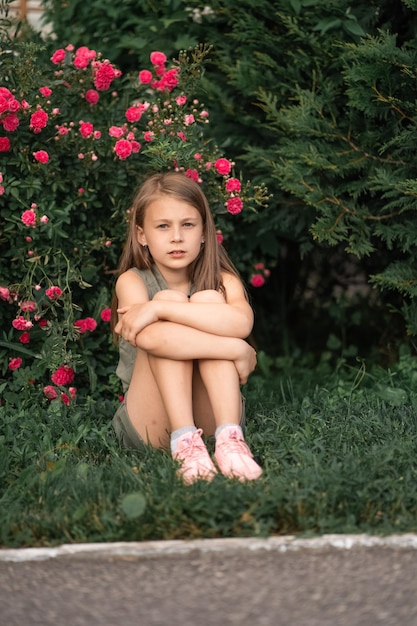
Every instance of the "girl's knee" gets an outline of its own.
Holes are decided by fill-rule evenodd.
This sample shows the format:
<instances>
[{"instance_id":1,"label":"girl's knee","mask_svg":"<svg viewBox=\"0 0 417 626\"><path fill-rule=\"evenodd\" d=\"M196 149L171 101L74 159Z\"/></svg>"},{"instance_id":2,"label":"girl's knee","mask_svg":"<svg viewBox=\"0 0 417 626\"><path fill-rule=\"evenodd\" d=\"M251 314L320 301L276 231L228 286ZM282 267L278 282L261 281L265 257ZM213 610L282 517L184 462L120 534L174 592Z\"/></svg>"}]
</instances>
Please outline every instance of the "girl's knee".
<instances>
[{"instance_id":1,"label":"girl's knee","mask_svg":"<svg viewBox=\"0 0 417 626\"><path fill-rule=\"evenodd\" d=\"M152 300L155 300L177 302L187 302L188 300L186 295L178 291L168 289L162 290L156 293Z\"/></svg>"},{"instance_id":2,"label":"girl's knee","mask_svg":"<svg viewBox=\"0 0 417 626\"><path fill-rule=\"evenodd\" d=\"M204 291L199 291L193 294L190 299L190 302L199 303L224 303L225 299L222 294L215 290L202 290Z\"/></svg>"}]
</instances>

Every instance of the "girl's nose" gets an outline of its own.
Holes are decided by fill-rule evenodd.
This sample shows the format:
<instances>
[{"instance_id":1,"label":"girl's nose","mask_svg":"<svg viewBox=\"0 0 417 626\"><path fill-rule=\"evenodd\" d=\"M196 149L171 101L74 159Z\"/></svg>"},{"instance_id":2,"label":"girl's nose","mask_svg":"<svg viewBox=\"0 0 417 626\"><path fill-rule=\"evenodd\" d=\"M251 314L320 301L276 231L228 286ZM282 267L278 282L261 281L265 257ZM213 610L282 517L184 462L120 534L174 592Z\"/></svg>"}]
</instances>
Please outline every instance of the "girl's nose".
<instances>
[{"instance_id":1,"label":"girl's nose","mask_svg":"<svg viewBox=\"0 0 417 626\"><path fill-rule=\"evenodd\" d=\"M173 233L172 237L172 241L174 242L178 242L182 241L182 235L180 230L176 231L176 229Z\"/></svg>"}]
</instances>

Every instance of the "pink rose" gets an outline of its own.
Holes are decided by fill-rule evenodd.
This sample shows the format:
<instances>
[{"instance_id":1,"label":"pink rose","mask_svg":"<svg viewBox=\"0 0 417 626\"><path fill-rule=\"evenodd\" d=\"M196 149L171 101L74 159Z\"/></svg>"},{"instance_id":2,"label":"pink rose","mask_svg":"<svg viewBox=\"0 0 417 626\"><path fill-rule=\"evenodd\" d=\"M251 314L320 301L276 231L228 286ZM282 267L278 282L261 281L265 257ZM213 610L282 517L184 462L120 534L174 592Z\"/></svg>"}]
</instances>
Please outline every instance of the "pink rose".
<instances>
[{"instance_id":1,"label":"pink rose","mask_svg":"<svg viewBox=\"0 0 417 626\"><path fill-rule=\"evenodd\" d=\"M20 123L18 117L14 114L8 114L2 121L4 129L5 130L9 132L14 132L18 127Z\"/></svg>"},{"instance_id":2,"label":"pink rose","mask_svg":"<svg viewBox=\"0 0 417 626\"><path fill-rule=\"evenodd\" d=\"M61 386L66 385L70 383L74 380L75 375L74 371L70 366L62 365L51 375L51 379L54 384Z\"/></svg>"},{"instance_id":3,"label":"pink rose","mask_svg":"<svg viewBox=\"0 0 417 626\"><path fill-rule=\"evenodd\" d=\"M11 147L11 143L8 137L0 137L0 152L7 152L9 151Z\"/></svg>"},{"instance_id":4,"label":"pink rose","mask_svg":"<svg viewBox=\"0 0 417 626\"><path fill-rule=\"evenodd\" d=\"M122 127L116 126L111 126L109 129L109 134L111 137L118 138L122 137L125 133L126 129Z\"/></svg>"},{"instance_id":5,"label":"pink rose","mask_svg":"<svg viewBox=\"0 0 417 626\"><path fill-rule=\"evenodd\" d=\"M226 175L230 173L231 169L231 164L227 159L223 158L218 158L214 165L218 173L222 175Z\"/></svg>"},{"instance_id":6,"label":"pink rose","mask_svg":"<svg viewBox=\"0 0 417 626\"><path fill-rule=\"evenodd\" d=\"M103 322L110 322L111 316L111 308L106 308L101 311L100 316Z\"/></svg>"},{"instance_id":7,"label":"pink rose","mask_svg":"<svg viewBox=\"0 0 417 626\"><path fill-rule=\"evenodd\" d=\"M230 198L227 202L227 210L230 214L234 215L239 213L242 211L243 207L243 203L240 197L234 197Z\"/></svg>"},{"instance_id":8,"label":"pink rose","mask_svg":"<svg viewBox=\"0 0 417 626\"><path fill-rule=\"evenodd\" d=\"M155 134L154 136L154 132L150 131L145 131L143 134L144 139L146 142L150 142L153 141Z\"/></svg>"},{"instance_id":9,"label":"pink rose","mask_svg":"<svg viewBox=\"0 0 417 626\"><path fill-rule=\"evenodd\" d=\"M217 230L216 233L216 238L218 243L221 244L223 243L224 238L221 230Z\"/></svg>"},{"instance_id":10,"label":"pink rose","mask_svg":"<svg viewBox=\"0 0 417 626\"><path fill-rule=\"evenodd\" d=\"M52 385L49 385L44 387L43 392L47 399L52 400L57 398L58 396L58 394L56 390Z\"/></svg>"},{"instance_id":11,"label":"pink rose","mask_svg":"<svg viewBox=\"0 0 417 626\"><path fill-rule=\"evenodd\" d=\"M7 301L10 299L10 292L8 288L0 286L0 299Z\"/></svg>"},{"instance_id":12,"label":"pink rose","mask_svg":"<svg viewBox=\"0 0 417 626\"><path fill-rule=\"evenodd\" d=\"M139 72L139 82L142 84L148 84L152 81L153 77L151 72L148 70L143 70Z\"/></svg>"},{"instance_id":13,"label":"pink rose","mask_svg":"<svg viewBox=\"0 0 417 626\"><path fill-rule=\"evenodd\" d=\"M199 174L197 170L189 168L185 171L185 175L192 180L196 181L197 182L199 178Z\"/></svg>"},{"instance_id":14,"label":"pink rose","mask_svg":"<svg viewBox=\"0 0 417 626\"><path fill-rule=\"evenodd\" d=\"M150 59L151 63L155 66L163 65L166 62L167 58L165 54L161 52L157 51L155 51L150 54Z\"/></svg>"},{"instance_id":15,"label":"pink rose","mask_svg":"<svg viewBox=\"0 0 417 626\"><path fill-rule=\"evenodd\" d=\"M5 100L6 102L14 97L11 91L7 88L2 86L1 88L0 86L0 98L1 100Z\"/></svg>"},{"instance_id":16,"label":"pink rose","mask_svg":"<svg viewBox=\"0 0 417 626\"><path fill-rule=\"evenodd\" d=\"M24 211L22 215L21 216L21 220L26 226L31 227L35 227L36 225L36 212L31 209L27 209L29 210Z\"/></svg>"},{"instance_id":17,"label":"pink rose","mask_svg":"<svg viewBox=\"0 0 417 626\"><path fill-rule=\"evenodd\" d=\"M126 111L125 115L127 120L132 123L140 120L144 109L143 105L136 105L138 106L133 106L128 108Z\"/></svg>"},{"instance_id":18,"label":"pink rose","mask_svg":"<svg viewBox=\"0 0 417 626\"><path fill-rule=\"evenodd\" d=\"M30 301L25 301L20 304L20 309L24 312L32 312L36 310L37 306L36 307L36 302L29 300Z\"/></svg>"},{"instance_id":19,"label":"pink rose","mask_svg":"<svg viewBox=\"0 0 417 626\"><path fill-rule=\"evenodd\" d=\"M44 86L46 87L43 87L39 88L39 92L40 92L42 96L47 97L48 97L52 94L52 90L48 87Z\"/></svg>"},{"instance_id":20,"label":"pink rose","mask_svg":"<svg viewBox=\"0 0 417 626\"><path fill-rule=\"evenodd\" d=\"M86 91L85 97L86 101L90 103L91 104L96 104L99 100L100 97L98 92L95 89L91 89Z\"/></svg>"},{"instance_id":21,"label":"pink rose","mask_svg":"<svg viewBox=\"0 0 417 626\"><path fill-rule=\"evenodd\" d=\"M64 49L59 49L55 51L51 58L52 63L56 64L57 65L61 63L65 59L66 53Z\"/></svg>"},{"instance_id":22,"label":"pink rose","mask_svg":"<svg viewBox=\"0 0 417 626\"><path fill-rule=\"evenodd\" d=\"M116 71L110 63L105 61L100 66L96 72L94 80L94 84L97 90L102 91L106 90L110 87L112 82L117 75Z\"/></svg>"},{"instance_id":23,"label":"pink rose","mask_svg":"<svg viewBox=\"0 0 417 626\"><path fill-rule=\"evenodd\" d=\"M48 163L49 159L49 156L47 152L43 150L41 150L34 152L33 155L35 159L36 160L41 163L44 164Z\"/></svg>"},{"instance_id":24,"label":"pink rose","mask_svg":"<svg viewBox=\"0 0 417 626\"><path fill-rule=\"evenodd\" d=\"M21 107L21 105L18 100L13 97L8 101L8 111L11 113L16 113Z\"/></svg>"},{"instance_id":25,"label":"pink rose","mask_svg":"<svg viewBox=\"0 0 417 626\"><path fill-rule=\"evenodd\" d=\"M88 331L93 331L96 329L97 325L96 321L92 318L91 317L87 318L78 320L74 323L74 326L79 330L80 334L83 334Z\"/></svg>"},{"instance_id":26,"label":"pink rose","mask_svg":"<svg viewBox=\"0 0 417 626\"><path fill-rule=\"evenodd\" d=\"M20 368L22 364L22 360L20 357L16 357L11 359L8 366L10 370L16 370Z\"/></svg>"},{"instance_id":27,"label":"pink rose","mask_svg":"<svg viewBox=\"0 0 417 626\"><path fill-rule=\"evenodd\" d=\"M194 115L190 114L186 115L185 114L184 121L185 125L187 126L194 123L195 121Z\"/></svg>"},{"instance_id":28,"label":"pink rose","mask_svg":"<svg viewBox=\"0 0 417 626\"><path fill-rule=\"evenodd\" d=\"M231 178L227 180L226 185L226 190L229 192L238 192L238 194L241 190L241 184L239 180L235 178Z\"/></svg>"},{"instance_id":29,"label":"pink rose","mask_svg":"<svg viewBox=\"0 0 417 626\"><path fill-rule=\"evenodd\" d=\"M12 321L12 326L17 330L27 330L33 327L33 323L29 320L25 319L23 316L19 316Z\"/></svg>"},{"instance_id":30,"label":"pink rose","mask_svg":"<svg viewBox=\"0 0 417 626\"><path fill-rule=\"evenodd\" d=\"M184 95L183 95L175 98L176 103L180 106L186 105L185 104L187 100L187 97Z\"/></svg>"},{"instance_id":31,"label":"pink rose","mask_svg":"<svg viewBox=\"0 0 417 626\"><path fill-rule=\"evenodd\" d=\"M131 142L128 141L123 139L119 139L116 143L114 147L115 152L119 158L119 159L124 160L129 157L132 153L132 146Z\"/></svg>"},{"instance_id":32,"label":"pink rose","mask_svg":"<svg viewBox=\"0 0 417 626\"><path fill-rule=\"evenodd\" d=\"M50 286L52 287L46 289L45 292L46 295L49 299L54 300L58 299L62 294L62 289L57 286Z\"/></svg>"},{"instance_id":33,"label":"pink rose","mask_svg":"<svg viewBox=\"0 0 417 626\"><path fill-rule=\"evenodd\" d=\"M19 336L19 341L23 344L28 344L30 341L30 333L26 331Z\"/></svg>"},{"instance_id":34,"label":"pink rose","mask_svg":"<svg viewBox=\"0 0 417 626\"><path fill-rule=\"evenodd\" d=\"M253 287L260 287L264 285L265 284L265 280L264 277L260 274L255 274L251 276L250 282Z\"/></svg>"},{"instance_id":35,"label":"pink rose","mask_svg":"<svg viewBox=\"0 0 417 626\"><path fill-rule=\"evenodd\" d=\"M87 138L91 136L94 130L93 124L92 123L80 121L80 131L81 135L85 138Z\"/></svg>"},{"instance_id":36,"label":"pink rose","mask_svg":"<svg viewBox=\"0 0 417 626\"><path fill-rule=\"evenodd\" d=\"M162 91L166 90L170 92L178 85L178 70L175 68L173 68L164 73L159 84L157 88Z\"/></svg>"},{"instance_id":37,"label":"pink rose","mask_svg":"<svg viewBox=\"0 0 417 626\"><path fill-rule=\"evenodd\" d=\"M96 51L92 50L85 46L82 46L76 50L74 61L74 66L78 69L83 69L87 67L90 61L94 60L96 56Z\"/></svg>"},{"instance_id":38,"label":"pink rose","mask_svg":"<svg viewBox=\"0 0 417 626\"><path fill-rule=\"evenodd\" d=\"M30 123L29 128L34 131L32 132L39 133L42 128L46 127L49 117L47 113L43 109L39 109L39 110L32 114L30 119Z\"/></svg>"}]
</instances>

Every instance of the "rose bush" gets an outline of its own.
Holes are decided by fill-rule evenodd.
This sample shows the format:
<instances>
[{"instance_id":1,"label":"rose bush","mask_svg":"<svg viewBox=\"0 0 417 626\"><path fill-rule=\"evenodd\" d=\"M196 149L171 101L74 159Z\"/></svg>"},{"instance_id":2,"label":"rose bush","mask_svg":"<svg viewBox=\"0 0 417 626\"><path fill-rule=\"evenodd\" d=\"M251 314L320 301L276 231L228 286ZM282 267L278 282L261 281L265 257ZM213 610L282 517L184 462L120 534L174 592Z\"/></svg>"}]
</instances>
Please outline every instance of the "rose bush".
<instances>
[{"instance_id":1,"label":"rose bush","mask_svg":"<svg viewBox=\"0 0 417 626\"><path fill-rule=\"evenodd\" d=\"M167 169L182 171L203 186L217 223L219 244L233 244L233 260L248 280L253 270L253 258L248 264L249 252L239 237L239 223L260 219L259 211L267 201L266 189L242 180L234 171L234 163L220 154L216 146L207 140L204 133L210 114L194 95L206 51L200 47L170 63L163 52L154 51L146 68L139 68L133 75L125 76L107 59L85 46L75 49L70 45L57 49L46 65L33 46L15 45L1 51L2 74L0 88L0 244L2 259L0 271L0 303L2 375L0 385L3 401L32 402L34 395L45 402L61 401L68 405L77 397L98 394L113 398L120 392L113 374L117 357L109 332L109 310L115 270L124 240L130 200L139 184L152 172Z\"/></svg>"}]
</instances>

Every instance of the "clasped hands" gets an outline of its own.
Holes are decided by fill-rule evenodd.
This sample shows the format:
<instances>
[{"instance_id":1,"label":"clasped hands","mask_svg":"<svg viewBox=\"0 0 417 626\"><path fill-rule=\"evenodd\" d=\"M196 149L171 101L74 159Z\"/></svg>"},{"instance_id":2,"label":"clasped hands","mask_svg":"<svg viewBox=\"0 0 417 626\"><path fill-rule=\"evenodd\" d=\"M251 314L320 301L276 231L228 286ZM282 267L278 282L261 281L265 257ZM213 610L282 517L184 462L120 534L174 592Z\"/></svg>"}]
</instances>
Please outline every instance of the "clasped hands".
<instances>
[{"instance_id":1,"label":"clasped hands","mask_svg":"<svg viewBox=\"0 0 417 626\"><path fill-rule=\"evenodd\" d=\"M159 320L156 308L153 301L148 301L150 302L141 303L116 309L120 317L115 327L115 332L136 348L136 335L147 326Z\"/></svg>"}]
</instances>

